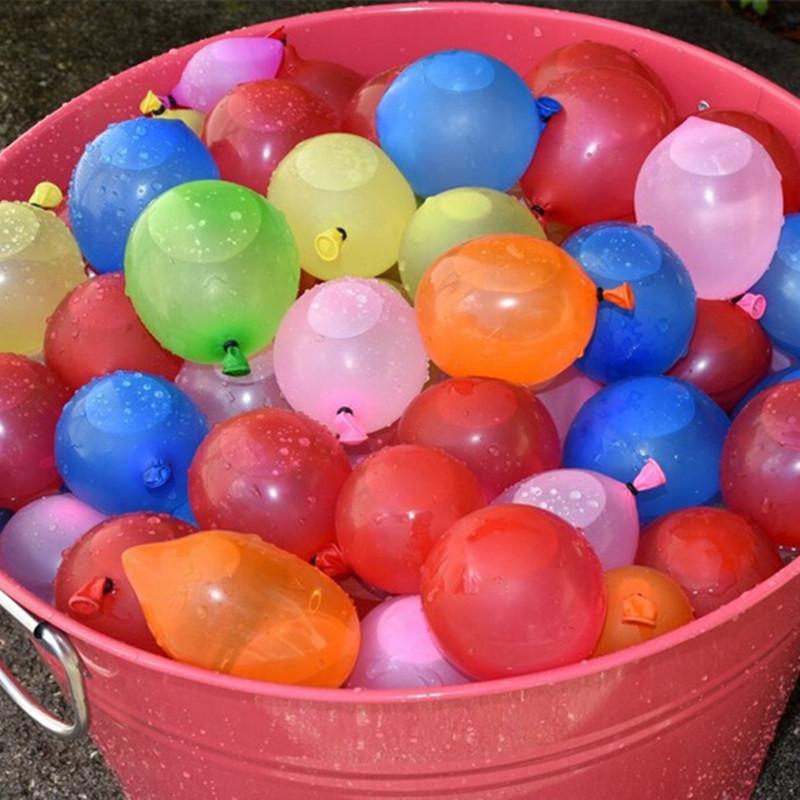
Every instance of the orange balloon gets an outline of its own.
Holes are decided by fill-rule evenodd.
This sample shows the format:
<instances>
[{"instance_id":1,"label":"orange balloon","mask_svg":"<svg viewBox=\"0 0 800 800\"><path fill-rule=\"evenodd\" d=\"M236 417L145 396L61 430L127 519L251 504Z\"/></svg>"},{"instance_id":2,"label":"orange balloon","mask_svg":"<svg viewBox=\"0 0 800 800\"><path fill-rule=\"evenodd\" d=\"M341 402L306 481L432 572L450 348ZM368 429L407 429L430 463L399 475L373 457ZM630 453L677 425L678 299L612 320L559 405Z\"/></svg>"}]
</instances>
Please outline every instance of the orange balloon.
<instances>
[{"instance_id":1,"label":"orange balloon","mask_svg":"<svg viewBox=\"0 0 800 800\"><path fill-rule=\"evenodd\" d=\"M694 618L691 602L679 584L667 575L650 567L628 566L608 571L605 575L608 600L605 623L599 640L593 653L594 657L618 651L649 640L687 624Z\"/></svg>"},{"instance_id":2,"label":"orange balloon","mask_svg":"<svg viewBox=\"0 0 800 800\"><path fill-rule=\"evenodd\" d=\"M429 268L419 285L415 301L419 327L430 358L446 373L454 377L478 376L499 378L521 384L536 384L555 377L571 365L583 352L593 332L597 313L598 297L632 308L630 288L623 284L621 295L617 290L600 291L571 256L553 243L525 235L503 234L473 239L448 251Z\"/></svg>"},{"instance_id":3,"label":"orange balloon","mask_svg":"<svg viewBox=\"0 0 800 800\"><path fill-rule=\"evenodd\" d=\"M254 535L217 530L194 534L172 541L134 547L123 553L123 566L141 604L147 624L161 648L176 660L237 676L281 683L334 688L343 684L354 666L360 643L359 622L351 600L335 582L310 564Z\"/></svg>"}]
</instances>

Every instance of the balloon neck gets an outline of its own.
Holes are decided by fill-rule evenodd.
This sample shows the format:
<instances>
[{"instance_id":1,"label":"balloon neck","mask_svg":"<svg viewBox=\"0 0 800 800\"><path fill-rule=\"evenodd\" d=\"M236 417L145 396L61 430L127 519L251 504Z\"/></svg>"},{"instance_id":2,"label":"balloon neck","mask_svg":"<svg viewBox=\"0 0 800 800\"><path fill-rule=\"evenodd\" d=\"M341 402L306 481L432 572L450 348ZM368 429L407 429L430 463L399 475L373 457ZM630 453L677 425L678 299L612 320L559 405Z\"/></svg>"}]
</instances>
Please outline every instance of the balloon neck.
<instances>
[{"instance_id":1,"label":"balloon neck","mask_svg":"<svg viewBox=\"0 0 800 800\"><path fill-rule=\"evenodd\" d=\"M605 301L625 310L633 310L635 306L635 300L633 290L631 286L627 281L618 286L610 289L597 288L597 294L598 302Z\"/></svg>"},{"instance_id":2,"label":"balloon neck","mask_svg":"<svg viewBox=\"0 0 800 800\"><path fill-rule=\"evenodd\" d=\"M312 560L313 565L329 577L334 579L337 578L345 577L351 574L351 570L345 559L342 551L338 544L334 542L328 545L316 554Z\"/></svg>"},{"instance_id":3,"label":"balloon neck","mask_svg":"<svg viewBox=\"0 0 800 800\"><path fill-rule=\"evenodd\" d=\"M153 490L163 487L172 477L172 469L166 462L158 461L148 467L143 474L144 483L147 488Z\"/></svg>"},{"instance_id":4,"label":"balloon neck","mask_svg":"<svg viewBox=\"0 0 800 800\"><path fill-rule=\"evenodd\" d=\"M315 252L320 259L326 262L334 262L340 258L342 247L348 236L347 231L341 227L333 227L324 231L316 236L314 242Z\"/></svg>"},{"instance_id":5,"label":"balloon neck","mask_svg":"<svg viewBox=\"0 0 800 800\"><path fill-rule=\"evenodd\" d=\"M273 39L278 41L284 45L287 45L288 39L285 26L280 26L273 31L268 34L266 38Z\"/></svg>"},{"instance_id":6,"label":"balloon neck","mask_svg":"<svg viewBox=\"0 0 800 800\"><path fill-rule=\"evenodd\" d=\"M88 618L98 615L102 610L105 597L114 591L114 581L108 577L100 576L92 579L74 593L68 600L68 607L73 614L81 617Z\"/></svg>"},{"instance_id":7,"label":"balloon neck","mask_svg":"<svg viewBox=\"0 0 800 800\"><path fill-rule=\"evenodd\" d=\"M61 189L55 184L49 181L45 181L37 184L29 200L29 204L45 210L51 210L60 206L64 198Z\"/></svg>"},{"instance_id":8,"label":"balloon neck","mask_svg":"<svg viewBox=\"0 0 800 800\"><path fill-rule=\"evenodd\" d=\"M337 412L334 421L334 429L338 438L341 443L349 445L357 445L366 441L368 437L362 426L360 425L353 412L349 407L342 407Z\"/></svg>"},{"instance_id":9,"label":"balloon neck","mask_svg":"<svg viewBox=\"0 0 800 800\"><path fill-rule=\"evenodd\" d=\"M224 375L234 377L241 377L249 375L251 371L248 361L241 351L238 342L232 340L224 343L224 353L222 365L222 371Z\"/></svg>"},{"instance_id":10,"label":"balloon neck","mask_svg":"<svg viewBox=\"0 0 800 800\"><path fill-rule=\"evenodd\" d=\"M303 60L299 55L295 47L288 43L288 36L284 33L284 49L282 62L276 78L290 78L295 76Z\"/></svg>"},{"instance_id":11,"label":"balloon neck","mask_svg":"<svg viewBox=\"0 0 800 800\"><path fill-rule=\"evenodd\" d=\"M178 107L177 101L172 95L162 96L157 95L152 91L148 91L145 97L141 102L139 106L139 110L143 115L156 117L162 115L168 110Z\"/></svg>"},{"instance_id":12,"label":"balloon neck","mask_svg":"<svg viewBox=\"0 0 800 800\"><path fill-rule=\"evenodd\" d=\"M656 488L665 484L667 479L665 474L657 461L649 458L631 483L625 485L635 497L641 492Z\"/></svg>"},{"instance_id":13,"label":"balloon neck","mask_svg":"<svg viewBox=\"0 0 800 800\"><path fill-rule=\"evenodd\" d=\"M628 624L634 624L643 625L649 627L655 627L658 615L658 610L656 604L650 599L639 593L634 593L625 598L622 605L622 622Z\"/></svg>"},{"instance_id":14,"label":"balloon neck","mask_svg":"<svg viewBox=\"0 0 800 800\"><path fill-rule=\"evenodd\" d=\"M760 320L765 314L767 307L767 300L764 295L748 292L738 298L735 298L733 302L754 320Z\"/></svg>"},{"instance_id":15,"label":"balloon neck","mask_svg":"<svg viewBox=\"0 0 800 800\"><path fill-rule=\"evenodd\" d=\"M537 99L536 103L539 115L544 122L548 121L551 117L560 112L563 108L559 101L551 97L545 96Z\"/></svg>"}]
</instances>

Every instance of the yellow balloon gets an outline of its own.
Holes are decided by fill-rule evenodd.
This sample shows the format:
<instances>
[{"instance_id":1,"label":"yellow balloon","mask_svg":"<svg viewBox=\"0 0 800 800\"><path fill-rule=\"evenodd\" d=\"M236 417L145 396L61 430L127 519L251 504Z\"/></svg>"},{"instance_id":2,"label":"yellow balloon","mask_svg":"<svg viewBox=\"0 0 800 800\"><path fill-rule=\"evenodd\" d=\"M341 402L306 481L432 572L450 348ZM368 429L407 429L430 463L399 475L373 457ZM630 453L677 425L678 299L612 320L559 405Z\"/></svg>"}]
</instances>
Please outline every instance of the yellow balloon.
<instances>
[{"instance_id":1,"label":"yellow balloon","mask_svg":"<svg viewBox=\"0 0 800 800\"><path fill-rule=\"evenodd\" d=\"M399 265L401 278L410 296L415 297L418 284L426 270L443 254L453 247L475 238L489 234L516 233L545 239L544 231L532 213L518 200L505 193L486 188L464 187L449 190L428 198L412 216L401 243Z\"/></svg>"},{"instance_id":2,"label":"yellow balloon","mask_svg":"<svg viewBox=\"0 0 800 800\"><path fill-rule=\"evenodd\" d=\"M205 115L193 109L185 109L178 108L174 109L168 109L163 112L163 118L168 119L176 119L183 122L199 137L201 134L202 127L205 119Z\"/></svg>"},{"instance_id":3,"label":"yellow balloon","mask_svg":"<svg viewBox=\"0 0 800 800\"><path fill-rule=\"evenodd\" d=\"M46 321L63 297L85 278L84 265L77 243L66 225L52 212L28 203L0 201L0 351L29 355L37 354L42 350Z\"/></svg>"},{"instance_id":4,"label":"yellow balloon","mask_svg":"<svg viewBox=\"0 0 800 800\"><path fill-rule=\"evenodd\" d=\"M313 276L325 280L345 276L374 277L386 271L397 261L402 235L417 205L411 187L387 155L369 140L349 134L333 133L315 137L300 143L281 162L273 174L268 192L268 200L285 214L298 245L302 268Z\"/></svg>"}]
</instances>

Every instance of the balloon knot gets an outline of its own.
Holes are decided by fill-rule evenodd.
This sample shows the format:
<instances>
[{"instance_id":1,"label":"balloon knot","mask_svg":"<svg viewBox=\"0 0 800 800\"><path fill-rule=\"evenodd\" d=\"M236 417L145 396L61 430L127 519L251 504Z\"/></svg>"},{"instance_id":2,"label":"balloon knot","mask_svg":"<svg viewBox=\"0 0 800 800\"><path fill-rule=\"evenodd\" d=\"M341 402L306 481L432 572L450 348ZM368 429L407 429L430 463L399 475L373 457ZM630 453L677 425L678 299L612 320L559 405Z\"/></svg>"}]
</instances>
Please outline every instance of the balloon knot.
<instances>
[{"instance_id":1,"label":"balloon knot","mask_svg":"<svg viewBox=\"0 0 800 800\"><path fill-rule=\"evenodd\" d=\"M68 607L73 614L86 618L95 616L101 612L104 598L114 590L114 584L111 578L105 577L95 577L75 592L68 600Z\"/></svg>"},{"instance_id":2,"label":"balloon knot","mask_svg":"<svg viewBox=\"0 0 800 800\"><path fill-rule=\"evenodd\" d=\"M345 559L342 551L338 544L334 542L328 545L315 555L312 562L317 568L329 577L335 578L345 577L353 573L350 568Z\"/></svg>"},{"instance_id":3,"label":"balloon knot","mask_svg":"<svg viewBox=\"0 0 800 800\"><path fill-rule=\"evenodd\" d=\"M357 445L366 441L368 437L362 426L358 422L355 417L354 412L348 407L343 407L338 410L334 419L334 429L338 438L341 443L351 445Z\"/></svg>"},{"instance_id":4,"label":"balloon knot","mask_svg":"<svg viewBox=\"0 0 800 800\"><path fill-rule=\"evenodd\" d=\"M234 340L229 340L223 345L224 353L222 367L223 374L227 376L237 377L241 377L249 375L251 371L248 361L242 352L238 343Z\"/></svg>"},{"instance_id":5,"label":"balloon knot","mask_svg":"<svg viewBox=\"0 0 800 800\"><path fill-rule=\"evenodd\" d=\"M340 256L343 243L348 239L347 231L341 227L332 227L322 232L315 237L314 244L315 252L320 259L326 262L332 262L337 260Z\"/></svg>"},{"instance_id":6,"label":"balloon knot","mask_svg":"<svg viewBox=\"0 0 800 800\"><path fill-rule=\"evenodd\" d=\"M553 116L563 110L563 106L554 98L545 96L537 99L536 102L537 107L540 118L545 122Z\"/></svg>"},{"instance_id":7,"label":"balloon knot","mask_svg":"<svg viewBox=\"0 0 800 800\"><path fill-rule=\"evenodd\" d=\"M663 485L667 482L667 478L659 464L656 460L650 458L645 463L633 480L633 481L626 485L635 497L641 492L656 488Z\"/></svg>"},{"instance_id":8,"label":"balloon knot","mask_svg":"<svg viewBox=\"0 0 800 800\"><path fill-rule=\"evenodd\" d=\"M767 307L767 300L764 295L748 292L743 295L735 301L735 304L749 315L753 320L760 320L765 314Z\"/></svg>"},{"instance_id":9,"label":"balloon knot","mask_svg":"<svg viewBox=\"0 0 800 800\"><path fill-rule=\"evenodd\" d=\"M623 602L622 611L622 623L644 625L650 627L655 627L658 615L658 610L656 604L649 598L639 593L635 593L625 598Z\"/></svg>"},{"instance_id":10,"label":"balloon knot","mask_svg":"<svg viewBox=\"0 0 800 800\"><path fill-rule=\"evenodd\" d=\"M285 26L280 26L273 31L268 34L266 38L270 39L274 39L280 42L286 46L288 39Z\"/></svg>"},{"instance_id":11,"label":"balloon knot","mask_svg":"<svg viewBox=\"0 0 800 800\"><path fill-rule=\"evenodd\" d=\"M605 301L617 306L625 310L633 310L635 306L635 300L632 288L628 282L624 282L618 286L610 289L603 289L598 287L597 293L598 301Z\"/></svg>"},{"instance_id":12,"label":"balloon knot","mask_svg":"<svg viewBox=\"0 0 800 800\"><path fill-rule=\"evenodd\" d=\"M49 181L45 181L37 184L29 200L29 204L45 210L51 210L60 206L64 198L61 189L55 184Z\"/></svg>"},{"instance_id":13,"label":"balloon knot","mask_svg":"<svg viewBox=\"0 0 800 800\"><path fill-rule=\"evenodd\" d=\"M152 464L144 471L143 478L146 488L155 490L162 487L169 481L172 476L172 468L165 462L161 461L157 461Z\"/></svg>"}]
</instances>

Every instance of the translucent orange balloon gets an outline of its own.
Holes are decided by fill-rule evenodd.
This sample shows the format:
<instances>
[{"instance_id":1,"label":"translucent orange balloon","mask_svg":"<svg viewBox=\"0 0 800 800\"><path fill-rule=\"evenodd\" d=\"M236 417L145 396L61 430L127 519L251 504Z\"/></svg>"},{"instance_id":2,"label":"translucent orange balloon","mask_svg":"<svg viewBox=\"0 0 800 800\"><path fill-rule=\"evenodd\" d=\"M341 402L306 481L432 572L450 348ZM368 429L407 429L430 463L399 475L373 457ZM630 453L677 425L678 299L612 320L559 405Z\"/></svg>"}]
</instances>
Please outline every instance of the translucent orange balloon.
<instances>
[{"instance_id":1,"label":"translucent orange balloon","mask_svg":"<svg viewBox=\"0 0 800 800\"><path fill-rule=\"evenodd\" d=\"M416 297L418 323L427 350L433 361L447 374L456 377L475 376L500 378L518 384L534 384L549 380L570 366L583 352L593 332L599 300L606 300L630 309L634 303L628 284L613 289L598 288L568 254L553 243L525 235L504 234L477 238L451 249L430 267L420 282Z\"/></svg>"},{"instance_id":2,"label":"translucent orange balloon","mask_svg":"<svg viewBox=\"0 0 800 800\"><path fill-rule=\"evenodd\" d=\"M655 569L639 566L629 566L610 570L605 574L608 601L606 617L601 635L593 653L594 657L614 652L644 642L687 624L694 618L691 603L680 585L669 576Z\"/></svg>"},{"instance_id":3,"label":"translucent orange balloon","mask_svg":"<svg viewBox=\"0 0 800 800\"><path fill-rule=\"evenodd\" d=\"M342 685L354 666L360 643L359 621L352 603L343 590L330 578L299 558L263 541L259 536L216 530L187 536L177 540L134 547L123 553L123 566L142 607L149 628L163 651L177 660L227 674L281 683L333 688Z\"/></svg>"}]
</instances>

